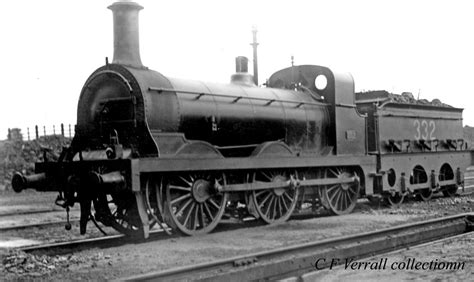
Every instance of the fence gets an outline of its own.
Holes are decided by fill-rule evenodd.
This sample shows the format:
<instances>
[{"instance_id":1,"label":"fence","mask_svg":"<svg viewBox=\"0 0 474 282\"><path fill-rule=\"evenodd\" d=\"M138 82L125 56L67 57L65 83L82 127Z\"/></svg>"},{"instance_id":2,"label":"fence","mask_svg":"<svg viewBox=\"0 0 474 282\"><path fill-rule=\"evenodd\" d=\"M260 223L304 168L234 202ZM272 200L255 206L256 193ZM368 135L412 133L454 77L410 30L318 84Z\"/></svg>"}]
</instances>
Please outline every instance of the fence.
<instances>
[{"instance_id":1,"label":"fence","mask_svg":"<svg viewBox=\"0 0 474 282\"><path fill-rule=\"evenodd\" d=\"M30 141L35 139L39 139L40 137L51 136L61 136L71 138L75 135L75 126L70 124L65 126L62 122L59 126L53 125L49 127L35 125L34 128L26 127L26 140ZM7 136L8 140L23 140L25 137L22 132L21 128L9 128Z\"/></svg>"}]
</instances>

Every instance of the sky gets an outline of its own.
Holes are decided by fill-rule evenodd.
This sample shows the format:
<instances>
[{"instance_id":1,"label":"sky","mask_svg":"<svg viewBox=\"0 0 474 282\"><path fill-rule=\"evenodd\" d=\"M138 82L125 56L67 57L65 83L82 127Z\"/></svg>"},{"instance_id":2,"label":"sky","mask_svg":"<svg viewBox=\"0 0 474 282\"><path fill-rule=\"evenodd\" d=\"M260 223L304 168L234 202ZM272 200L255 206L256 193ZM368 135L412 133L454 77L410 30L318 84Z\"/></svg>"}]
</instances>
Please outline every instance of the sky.
<instances>
[{"instance_id":1,"label":"sky","mask_svg":"<svg viewBox=\"0 0 474 282\"><path fill-rule=\"evenodd\" d=\"M474 1L432 1L308 0L251 0L229 1L142 0L137 2L145 8L140 13L140 45L141 59L144 65L167 76L206 81L227 83L235 69L235 57L242 55L252 60L252 26L258 29L259 80L261 84L275 71L290 66L293 55L295 64L313 64L326 66L338 71L350 72L354 78L356 91L375 90L386 90L393 93L410 92L421 99L439 99L443 102L464 109L464 125L474 126L474 89L471 78L474 73ZM59 123L75 124L78 98L82 87L88 76L105 62L105 57L113 58L112 12L107 7L115 1L84 0L74 1L44 0L2 1L0 60L1 101L0 106L0 140L6 138L8 128L19 127L26 138L26 127L46 126L50 132L55 124L58 132Z\"/></svg>"}]
</instances>

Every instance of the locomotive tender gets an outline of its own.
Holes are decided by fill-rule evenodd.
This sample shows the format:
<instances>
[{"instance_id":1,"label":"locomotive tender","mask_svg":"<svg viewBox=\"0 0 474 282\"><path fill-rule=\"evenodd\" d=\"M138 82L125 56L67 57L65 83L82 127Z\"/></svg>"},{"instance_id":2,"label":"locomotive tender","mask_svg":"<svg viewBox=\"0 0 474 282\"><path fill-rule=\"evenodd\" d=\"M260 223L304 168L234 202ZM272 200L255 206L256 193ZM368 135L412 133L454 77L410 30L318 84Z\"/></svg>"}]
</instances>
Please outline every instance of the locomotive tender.
<instances>
[{"instance_id":1,"label":"locomotive tender","mask_svg":"<svg viewBox=\"0 0 474 282\"><path fill-rule=\"evenodd\" d=\"M76 133L70 147L64 149L58 160L36 163L36 174L27 176L17 172L11 182L16 192L30 187L40 191L59 191L56 203L68 209L78 202L81 208L80 231L84 235L89 220L97 220L122 232L147 237L151 226L163 223L188 235L210 232L223 217L239 217L252 216L271 224L287 220L293 212L322 206L335 214L351 213L359 197L382 198L392 205L399 205L406 195L412 194L427 201L434 192L443 192L446 196L454 195L463 181L463 172L472 162L471 152L463 139L462 108L397 103L382 95L361 95L356 101L353 78L350 74L336 73L325 67L312 65L293 66L274 73L269 79L265 88L256 86L247 70L246 59L238 58L238 71L227 84L185 80L167 77L142 65L139 54L138 27L138 14L142 7L135 2L115 2L110 7L114 16L114 60L98 69L87 79L79 97Z\"/></svg>"}]
</instances>

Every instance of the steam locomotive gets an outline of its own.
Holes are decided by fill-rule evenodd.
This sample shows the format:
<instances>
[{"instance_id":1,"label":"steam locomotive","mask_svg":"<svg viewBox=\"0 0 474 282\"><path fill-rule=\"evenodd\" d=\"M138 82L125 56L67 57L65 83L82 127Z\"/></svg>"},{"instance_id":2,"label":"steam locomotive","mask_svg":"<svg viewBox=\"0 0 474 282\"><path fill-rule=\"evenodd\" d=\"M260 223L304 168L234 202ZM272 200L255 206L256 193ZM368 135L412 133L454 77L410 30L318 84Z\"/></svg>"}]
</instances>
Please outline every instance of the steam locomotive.
<instances>
[{"instance_id":1,"label":"steam locomotive","mask_svg":"<svg viewBox=\"0 0 474 282\"><path fill-rule=\"evenodd\" d=\"M58 160L35 163L36 174L27 176L17 172L12 179L12 186L17 193L29 187L41 191L59 191L56 203L68 210L76 203L81 204L80 233L85 234L88 220L98 221L123 233L147 237L152 226L164 224L189 236L209 232L225 217L255 217L270 224L285 221L295 212L314 211L322 206L337 215L351 213L360 197L379 198L398 206L407 194L428 201L435 192L442 192L447 196L454 195L463 181L463 170L472 163L472 154L463 138L462 109L442 106L401 103L379 93L355 95L353 78L350 74L333 72L329 68L312 65L291 66L274 73L263 88L256 85L247 70L247 59L237 57L238 68L228 84L211 83L171 78L144 67L140 60L138 38L138 14L142 7L135 2L115 2L110 7L114 17L114 59L92 73L85 83L79 98L76 133L70 147L64 149Z\"/></svg>"}]
</instances>

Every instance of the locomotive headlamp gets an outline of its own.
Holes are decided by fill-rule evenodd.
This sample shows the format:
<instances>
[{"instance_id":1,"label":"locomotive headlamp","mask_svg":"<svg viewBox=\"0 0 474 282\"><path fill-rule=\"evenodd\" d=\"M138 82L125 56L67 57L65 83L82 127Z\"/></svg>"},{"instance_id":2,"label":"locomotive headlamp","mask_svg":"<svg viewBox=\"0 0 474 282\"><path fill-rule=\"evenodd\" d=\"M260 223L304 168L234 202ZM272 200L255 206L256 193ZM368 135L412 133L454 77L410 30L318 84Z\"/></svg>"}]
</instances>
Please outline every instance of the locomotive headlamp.
<instances>
[{"instance_id":1,"label":"locomotive headlamp","mask_svg":"<svg viewBox=\"0 0 474 282\"><path fill-rule=\"evenodd\" d=\"M322 91L323 90L327 87L327 79L325 75L319 74L321 75L316 76L315 81L315 86L317 89Z\"/></svg>"}]
</instances>

